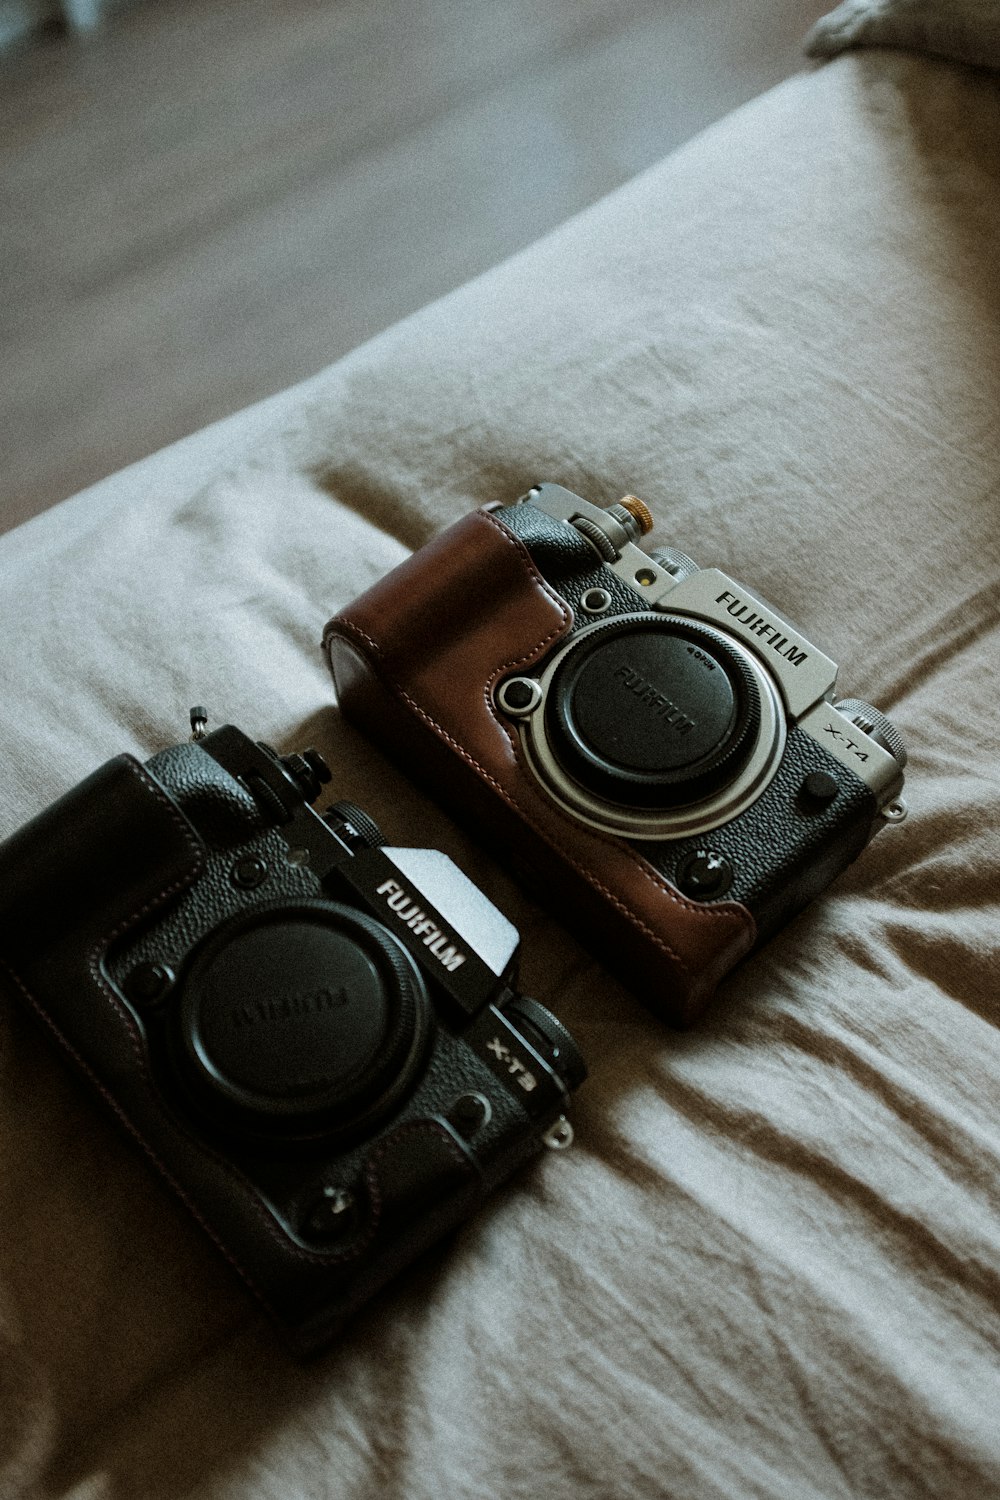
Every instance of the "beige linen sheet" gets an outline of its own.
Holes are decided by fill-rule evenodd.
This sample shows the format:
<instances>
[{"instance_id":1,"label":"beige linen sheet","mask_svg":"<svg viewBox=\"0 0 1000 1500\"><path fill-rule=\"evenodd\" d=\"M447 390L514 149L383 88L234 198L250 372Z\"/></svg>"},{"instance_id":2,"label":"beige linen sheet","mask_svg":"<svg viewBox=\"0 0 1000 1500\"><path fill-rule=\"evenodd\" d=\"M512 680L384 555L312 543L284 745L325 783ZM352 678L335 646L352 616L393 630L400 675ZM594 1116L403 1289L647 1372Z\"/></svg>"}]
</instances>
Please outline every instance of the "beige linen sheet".
<instances>
[{"instance_id":1,"label":"beige linen sheet","mask_svg":"<svg viewBox=\"0 0 1000 1500\"><path fill-rule=\"evenodd\" d=\"M95 1109L20 1010L0 1001L0 1496L28 1500L639 1500L1000 1495L1000 936L1000 687L997 670L1000 559L999 90L994 77L898 54L866 53L790 81L534 248L298 388L108 481L0 540L0 835L122 748L144 756L184 736L192 702L286 748L315 742L335 767L335 792L367 805L393 841L443 846L523 930L523 983L562 1015L585 1047L592 1075L577 1099L577 1146L539 1161L358 1317L328 1354L304 1368L290 1362L201 1235ZM317 642L328 615L468 507L513 496L546 477L605 501L633 489L656 510L655 543L673 543L755 587L842 664L841 689L887 707L910 743L909 822L886 831L822 899L729 980L703 1025L672 1035L532 903L493 860L338 717Z\"/></svg>"}]
</instances>

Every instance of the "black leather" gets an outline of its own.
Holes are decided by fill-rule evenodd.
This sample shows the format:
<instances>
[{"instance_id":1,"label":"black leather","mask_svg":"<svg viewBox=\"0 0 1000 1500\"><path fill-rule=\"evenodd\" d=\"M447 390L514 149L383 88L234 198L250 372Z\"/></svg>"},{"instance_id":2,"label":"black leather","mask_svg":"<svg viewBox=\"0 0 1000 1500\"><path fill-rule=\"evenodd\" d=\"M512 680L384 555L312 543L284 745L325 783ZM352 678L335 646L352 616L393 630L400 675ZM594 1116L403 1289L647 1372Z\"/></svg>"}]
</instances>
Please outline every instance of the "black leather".
<instances>
[{"instance_id":1,"label":"black leather","mask_svg":"<svg viewBox=\"0 0 1000 1500\"><path fill-rule=\"evenodd\" d=\"M636 594L599 560L593 548L574 527L553 518L529 503L498 508L492 514L526 545L536 565L543 576L560 594L578 616L580 600L589 589L604 588L611 594L614 603L607 615L640 611L645 607Z\"/></svg>"},{"instance_id":2,"label":"black leather","mask_svg":"<svg viewBox=\"0 0 1000 1500\"><path fill-rule=\"evenodd\" d=\"M754 912L761 942L820 892L864 849L878 808L871 790L851 770L834 760L814 738L794 726L789 727L784 754L776 775L763 794L737 818L698 838L645 845L649 859L673 882L687 855L706 848L726 858L734 876L723 899L740 901ZM809 772L822 771L836 778L838 794L828 806L817 806L802 794L802 785Z\"/></svg>"},{"instance_id":3,"label":"black leather","mask_svg":"<svg viewBox=\"0 0 1000 1500\"><path fill-rule=\"evenodd\" d=\"M233 776L200 744L175 745L143 766L129 756L112 760L0 846L0 976L40 1020L276 1321L302 1349L330 1336L341 1319L438 1235L458 1222L540 1142L540 1136L564 1102L562 1094L535 1110L498 1081L462 1035L469 1018L428 979L437 1013L426 1062L406 1094L345 1141L326 1137L260 1145L187 1089L179 1062L181 1004L186 972L202 941L239 912L293 902L359 898L336 868L353 858L330 831L330 879L290 859L288 847L246 785L286 778L251 741L230 727L219 740ZM310 1215L331 1181L349 1187L356 1201L350 1238L338 1244L310 1232ZM468 1148L443 1120L460 1095L472 1091L489 1097L493 1113ZM161 991L134 983L150 967L167 976ZM249 856L260 879L248 889L236 876Z\"/></svg>"},{"instance_id":4,"label":"black leather","mask_svg":"<svg viewBox=\"0 0 1000 1500\"><path fill-rule=\"evenodd\" d=\"M134 1064L138 1043L135 1025L126 1009L101 984L100 963L109 944L133 928L142 916L160 912L196 882L206 861L207 848L183 815L176 801L131 757L122 756L106 764L0 846L0 957L44 1011L47 996L57 997L62 1019L59 1028L75 1034L75 1049L87 1067L127 1074Z\"/></svg>"}]
</instances>

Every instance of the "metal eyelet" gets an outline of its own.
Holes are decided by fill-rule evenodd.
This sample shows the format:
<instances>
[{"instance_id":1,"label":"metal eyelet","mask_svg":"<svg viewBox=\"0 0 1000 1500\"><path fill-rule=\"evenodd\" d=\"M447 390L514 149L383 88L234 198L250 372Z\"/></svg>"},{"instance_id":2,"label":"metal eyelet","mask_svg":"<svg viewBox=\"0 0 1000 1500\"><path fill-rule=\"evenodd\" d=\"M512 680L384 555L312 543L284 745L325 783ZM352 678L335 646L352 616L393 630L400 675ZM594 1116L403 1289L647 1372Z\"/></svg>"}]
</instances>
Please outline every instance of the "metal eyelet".
<instances>
[{"instance_id":1,"label":"metal eyelet","mask_svg":"<svg viewBox=\"0 0 1000 1500\"><path fill-rule=\"evenodd\" d=\"M566 1116L560 1115L544 1133L541 1138L545 1147L552 1150L566 1150L572 1145L574 1138L573 1128Z\"/></svg>"}]
</instances>

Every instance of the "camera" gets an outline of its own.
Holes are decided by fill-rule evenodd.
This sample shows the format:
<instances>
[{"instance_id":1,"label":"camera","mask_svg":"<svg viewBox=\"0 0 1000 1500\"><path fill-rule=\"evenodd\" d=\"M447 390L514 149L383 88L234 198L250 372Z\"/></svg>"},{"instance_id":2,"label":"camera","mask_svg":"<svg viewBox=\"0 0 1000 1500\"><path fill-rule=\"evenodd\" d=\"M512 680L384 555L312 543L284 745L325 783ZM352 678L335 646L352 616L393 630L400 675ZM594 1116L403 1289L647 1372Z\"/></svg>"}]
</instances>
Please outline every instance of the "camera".
<instances>
[{"instance_id":1,"label":"camera","mask_svg":"<svg viewBox=\"0 0 1000 1500\"><path fill-rule=\"evenodd\" d=\"M192 740L163 750L144 764L128 754L113 758L0 846L0 971L147 1155L298 1352L310 1352L334 1335L342 1320L429 1245L463 1220L520 1164L541 1147L565 1148L573 1137L564 1110L586 1071L571 1035L552 1014L515 988L519 933L447 856L436 850L385 847L375 822L352 804L338 801L321 815L312 806L331 773L315 750L283 756L230 725L205 733L205 710L195 709Z\"/></svg>"},{"instance_id":2,"label":"camera","mask_svg":"<svg viewBox=\"0 0 1000 1500\"><path fill-rule=\"evenodd\" d=\"M461 519L334 617L323 636L341 708L490 839L519 873L653 1010L677 1026L694 1020L724 974L828 885L862 850L876 830L905 818L903 739L885 714L856 698L836 699L837 665L748 586L670 546L647 552L638 543L654 525L648 507L634 495L602 508L556 484L544 483L510 506L491 505Z\"/></svg>"}]
</instances>

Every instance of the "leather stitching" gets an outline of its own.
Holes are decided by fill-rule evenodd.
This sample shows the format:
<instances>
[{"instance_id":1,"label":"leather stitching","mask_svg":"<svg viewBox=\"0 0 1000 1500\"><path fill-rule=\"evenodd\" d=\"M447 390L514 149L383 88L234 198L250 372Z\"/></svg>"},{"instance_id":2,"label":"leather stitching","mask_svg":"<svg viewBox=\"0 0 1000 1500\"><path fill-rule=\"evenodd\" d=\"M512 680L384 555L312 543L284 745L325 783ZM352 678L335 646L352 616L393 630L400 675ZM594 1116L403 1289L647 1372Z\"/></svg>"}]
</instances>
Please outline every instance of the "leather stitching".
<instances>
[{"instance_id":1,"label":"leather stitching","mask_svg":"<svg viewBox=\"0 0 1000 1500\"><path fill-rule=\"evenodd\" d=\"M198 877L204 867L204 854L184 817L144 766L131 756L121 757L166 809L192 850L194 864L190 876L176 880L96 943L86 958L92 979L127 1030L132 1051L154 1107L162 1109L149 1073L148 1062L136 1022L120 1001L100 968L100 956L109 946L145 916ZM68 1053L142 1149L191 1214L265 1308L281 1323L281 1319L244 1265L236 1258L156 1151L82 1056L76 1051L41 1004L13 970L6 963L2 965ZM170 1124L219 1168L252 1208L269 1235L288 1254L323 1265L331 1258L319 1252L311 1252L295 1244L270 1215L245 1177L228 1161L170 1115Z\"/></svg>"},{"instance_id":2,"label":"leather stitching","mask_svg":"<svg viewBox=\"0 0 1000 1500\"><path fill-rule=\"evenodd\" d=\"M666 941L556 839L537 823L531 812L512 796L495 777L398 683L385 674L389 686L433 732L448 743L454 751L490 785L512 810L516 811L550 847L609 901L629 923L643 933L690 979L691 967ZM671 887L624 843L612 845L612 841L595 832L593 836L621 850L644 880L679 905L690 911L697 919L718 921L719 916L694 905ZM337 627L346 634L359 637L381 661L385 658L382 650L363 628L350 620L340 619ZM560 808L555 808L556 816L567 818ZM727 912L726 917L731 926L734 920Z\"/></svg>"},{"instance_id":3,"label":"leather stitching","mask_svg":"<svg viewBox=\"0 0 1000 1500\"><path fill-rule=\"evenodd\" d=\"M15 971L4 961L0 959L0 967L31 1008L42 1020L79 1071L84 1074L122 1126L139 1146L225 1259L260 1303L273 1317L277 1315L265 1295L246 1269L215 1231L151 1145L99 1077L56 1025L52 1018Z\"/></svg>"}]
</instances>

